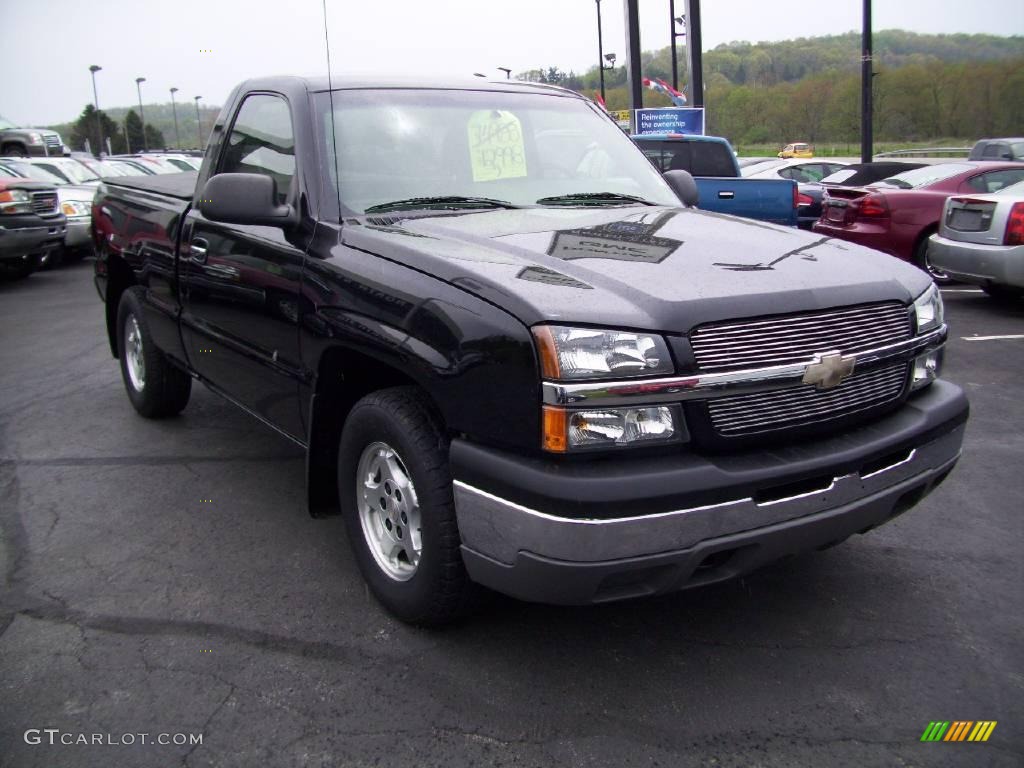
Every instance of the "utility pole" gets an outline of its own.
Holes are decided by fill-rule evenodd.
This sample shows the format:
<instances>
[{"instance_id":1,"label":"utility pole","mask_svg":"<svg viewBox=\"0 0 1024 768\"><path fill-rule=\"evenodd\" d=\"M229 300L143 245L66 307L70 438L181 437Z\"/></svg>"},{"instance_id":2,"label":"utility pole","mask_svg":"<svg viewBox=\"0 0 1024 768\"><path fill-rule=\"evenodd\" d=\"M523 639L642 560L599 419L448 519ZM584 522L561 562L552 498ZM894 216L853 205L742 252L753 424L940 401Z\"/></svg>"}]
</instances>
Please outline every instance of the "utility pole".
<instances>
[{"instance_id":1,"label":"utility pole","mask_svg":"<svg viewBox=\"0 0 1024 768\"><path fill-rule=\"evenodd\" d=\"M873 158L873 62L872 39L871 0L863 0L862 56L861 131L861 162L865 163L872 162Z\"/></svg>"},{"instance_id":2,"label":"utility pole","mask_svg":"<svg viewBox=\"0 0 1024 768\"><path fill-rule=\"evenodd\" d=\"M91 65L89 69L91 73L94 93L94 106L96 114L96 121L99 140L99 146L97 152L97 158L102 154L104 145L103 140L103 134L102 123L99 110L95 73L103 68L97 65Z\"/></svg>"},{"instance_id":3,"label":"utility pole","mask_svg":"<svg viewBox=\"0 0 1024 768\"><path fill-rule=\"evenodd\" d=\"M194 96L195 104L197 124L198 148L203 150L203 144L201 128L201 121L199 105L199 101L203 96Z\"/></svg>"},{"instance_id":4,"label":"utility pole","mask_svg":"<svg viewBox=\"0 0 1024 768\"><path fill-rule=\"evenodd\" d=\"M704 107L704 97L702 61L702 40L700 6L700 0L685 0L685 15L687 42L686 48L687 54L689 84L689 105L693 107Z\"/></svg>"},{"instance_id":5,"label":"utility pole","mask_svg":"<svg viewBox=\"0 0 1024 768\"><path fill-rule=\"evenodd\" d=\"M603 49L600 0L596 0L597 18L598 46L599 56L598 60L599 68L600 89L601 99L605 100L604 60L603 55Z\"/></svg>"},{"instance_id":6,"label":"utility pole","mask_svg":"<svg viewBox=\"0 0 1024 768\"><path fill-rule=\"evenodd\" d=\"M172 104L172 110L174 119L175 135L175 149L181 149L181 145L179 133L178 122L176 111L175 94L179 89L176 87L171 87L170 92Z\"/></svg>"},{"instance_id":7,"label":"utility pole","mask_svg":"<svg viewBox=\"0 0 1024 768\"><path fill-rule=\"evenodd\" d=\"M144 115L141 94L141 83L146 81L146 77L138 77L135 81L137 85L138 97L140 112L140 119L142 124L143 142L144 150L148 152L148 140L146 136Z\"/></svg>"},{"instance_id":8,"label":"utility pole","mask_svg":"<svg viewBox=\"0 0 1024 768\"><path fill-rule=\"evenodd\" d=\"M630 107L634 110L643 108L642 98L643 94L641 62L640 31L638 13L638 0L624 0L625 23L627 42L627 78L629 82L630 98Z\"/></svg>"}]
</instances>

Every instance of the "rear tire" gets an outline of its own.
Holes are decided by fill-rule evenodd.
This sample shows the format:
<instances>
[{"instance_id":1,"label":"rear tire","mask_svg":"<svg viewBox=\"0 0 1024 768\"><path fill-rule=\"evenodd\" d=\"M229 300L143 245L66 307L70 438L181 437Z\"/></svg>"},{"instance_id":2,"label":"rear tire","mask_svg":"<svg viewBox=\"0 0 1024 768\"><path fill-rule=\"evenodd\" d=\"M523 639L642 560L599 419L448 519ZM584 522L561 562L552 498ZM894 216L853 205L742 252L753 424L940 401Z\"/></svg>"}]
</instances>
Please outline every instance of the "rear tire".
<instances>
[{"instance_id":1,"label":"rear tire","mask_svg":"<svg viewBox=\"0 0 1024 768\"><path fill-rule=\"evenodd\" d=\"M448 460L448 440L440 420L427 398L416 387L395 387L372 393L357 402L347 417L340 439L338 462L339 497L349 539L358 565L372 592L388 611L404 622L427 626L444 625L467 614L477 606L486 591L470 581L462 560Z\"/></svg>"},{"instance_id":2,"label":"rear tire","mask_svg":"<svg viewBox=\"0 0 1024 768\"><path fill-rule=\"evenodd\" d=\"M128 396L135 410L144 417L154 419L164 418L176 415L184 409L188 402L191 390L191 377L170 363L152 340L143 312L141 298L143 289L135 287L123 291L118 308L117 325L118 350L122 375Z\"/></svg>"},{"instance_id":3,"label":"rear tire","mask_svg":"<svg viewBox=\"0 0 1024 768\"><path fill-rule=\"evenodd\" d=\"M950 284L954 282L945 272L937 268L932 265L928 256L929 236L933 233L929 232L924 234L915 247L913 259L915 265L929 274L936 284L943 285Z\"/></svg>"}]
</instances>

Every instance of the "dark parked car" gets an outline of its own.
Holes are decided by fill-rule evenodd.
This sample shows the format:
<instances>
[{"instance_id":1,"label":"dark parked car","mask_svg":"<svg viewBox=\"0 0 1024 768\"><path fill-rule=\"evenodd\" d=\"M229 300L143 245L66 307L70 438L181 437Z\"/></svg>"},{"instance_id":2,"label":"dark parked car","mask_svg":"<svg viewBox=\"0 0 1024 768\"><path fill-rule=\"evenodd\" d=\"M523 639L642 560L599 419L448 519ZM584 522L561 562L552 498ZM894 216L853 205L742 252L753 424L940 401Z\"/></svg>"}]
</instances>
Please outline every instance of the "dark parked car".
<instances>
[{"instance_id":1,"label":"dark parked car","mask_svg":"<svg viewBox=\"0 0 1024 768\"><path fill-rule=\"evenodd\" d=\"M66 231L66 217L60 212L57 191L53 185L11 175L4 171L0 175L0 277L13 278L22 278L39 268L51 253L62 246Z\"/></svg>"},{"instance_id":2,"label":"dark parked car","mask_svg":"<svg viewBox=\"0 0 1024 768\"><path fill-rule=\"evenodd\" d=\"M824 199L822 216L813 227L814 231L877 249L912 263L927 271L937 280L948 280L942 271L932 267L928 259L928 238L937 231L946 197L959 193L992 193L1024 179L1024 165L1011 163L963 162L922 166L862 187L830 187Z\"/></svg>"},{"instance_id":3,"label":"dark parked car","mask_svg":"<svg viewBox=\"0 0 1024 768\"><path fill-rule=\"evenodd\" d=\"M106 303L107 335L132 406L145 418L171 417L186 407L193 381L202 382L306 450L307 502L313 515L343 514L355 560L377 598L404 621L435 624L464 613L486 586L521 598L558 603L602 602L693 587L729 579L787 554L820 548L881 525L910 508L946 478L960 454L968 404L961 389L938 378L946 333L940 293L925 273L870 249L684 205L694 184L683 170L660 174L598 106L571 91L504 80L434 83L421 88L385 81L265 78L246 81L226 99L200 173L105 179L93 205L101 251L95 285ZM557 155L538 151L552 137L563 147Z\"/></svg>"},{"instance_id":4,"label":"dark parked car","mask_svg":"<svg viewBox=\"0 0 1024 768\"><path fill-rule=\"evenodd\" d=\"M1017 161L1024 162L1024 138L997 138L979 140L973 147L969 155L968 160Z\"/></svg>"},{"instance_id":5,"label":"dark parked car","mask_svg":"<svg viewBox=\"0 0 1024 768\"><path fill-rule=\"evenodd\" d=\"M10 121L0 116L0 156L24 157L29 156L61 156L69 153L59 134L53 131L44 129L18 127Z\"/></svg>"}]
</instances>

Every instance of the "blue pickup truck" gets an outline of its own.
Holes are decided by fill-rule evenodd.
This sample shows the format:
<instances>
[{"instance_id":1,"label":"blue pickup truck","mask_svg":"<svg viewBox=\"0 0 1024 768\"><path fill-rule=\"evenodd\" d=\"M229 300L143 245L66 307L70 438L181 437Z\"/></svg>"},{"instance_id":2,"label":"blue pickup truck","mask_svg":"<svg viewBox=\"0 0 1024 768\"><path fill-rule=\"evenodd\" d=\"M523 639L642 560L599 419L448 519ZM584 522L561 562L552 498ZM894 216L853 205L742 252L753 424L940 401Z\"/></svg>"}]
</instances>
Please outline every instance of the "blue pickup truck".
<instances>
[{"instance_id":1,"label":"blue pickup truck","mask_svg":"<svg viewBox=\"0 0 1024 768\"><path fill-rule=\"evenodd\" d=\"M703 210L724 213L791 226L798 226L798 194L796 181L784 179L751 179L741 178L739 166L731 146L726 139L719 137L677 134L645 134L633 136L633 140L660 171L681 170L689 172L695 179L699 194L698 207Z\"/></svg>"}]
</instances>

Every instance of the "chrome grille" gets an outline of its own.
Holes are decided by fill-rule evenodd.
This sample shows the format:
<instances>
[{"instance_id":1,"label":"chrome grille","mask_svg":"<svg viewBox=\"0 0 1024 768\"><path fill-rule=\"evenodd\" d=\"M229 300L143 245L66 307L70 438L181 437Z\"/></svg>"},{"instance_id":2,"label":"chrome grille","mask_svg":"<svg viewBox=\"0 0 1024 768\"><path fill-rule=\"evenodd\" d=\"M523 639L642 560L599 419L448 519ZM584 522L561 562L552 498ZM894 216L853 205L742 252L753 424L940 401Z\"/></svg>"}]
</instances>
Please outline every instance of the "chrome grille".
<instances>
[{"instance_id":1,"label":"chrome grille","mask_svg":"<svg viewBox=\"0 0 1024 768\"><path fill-rule=\"evenodd\" d=\"M834 389L822 390L803 384L776 391L724 397L709 401L708 410L713 428L720 434L727 437L755 434L825 422L890 403L900 398L906 384L908 364L902 362L885 367L855 374Z\"/></svg>"},{"instance_id":2,"label":"chrome grille","mask_svg":"<svg viewBox=\"0 0 1024 768\"><path fill-rule=\"evenodd\" d=\"M61 146L61 142L59 136L55 134L44 134L43 137L45 144L50 148L58 148Z\"/></svg>"},{"instance_id":3,"label":"chrome grille","mask_svg":"<svg viewBox=\"0 0 1024 768\"><path fill-rule=\"evenodd\" d=\"M58 197L56 192L36 192L32 194L32 212L38 214L51 214L57 212L58 202Z\"/></svg>"},{"instance_id":4,"label":"chrome grille","mask_svg":"<svg viewBox=\"0 0 1024 768\"><path fill-rule=\"evenodd\" d=\"M703 371L724 371L813 361L817 355L833 351L849 354L908 339L912 333L910 311L897 301L799 315L779 316L750 321L721 323L700 327L691 334L691 343L699 369Z\"/></svg>"}]
</instances>

